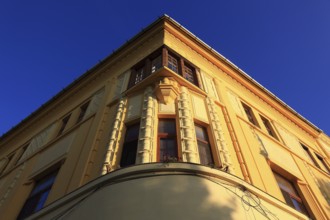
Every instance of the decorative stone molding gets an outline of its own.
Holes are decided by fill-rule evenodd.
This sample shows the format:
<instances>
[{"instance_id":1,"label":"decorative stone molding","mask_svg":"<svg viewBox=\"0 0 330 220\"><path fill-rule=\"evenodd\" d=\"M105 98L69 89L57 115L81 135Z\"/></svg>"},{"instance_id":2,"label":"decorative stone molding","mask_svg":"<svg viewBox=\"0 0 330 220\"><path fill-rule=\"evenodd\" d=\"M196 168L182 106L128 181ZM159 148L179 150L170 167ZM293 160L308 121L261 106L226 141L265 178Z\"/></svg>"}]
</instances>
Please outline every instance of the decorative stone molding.
<instances>
[{"instance_id":1,"label":"decorative stone molding","mask_svg":"<svg viewBox=\"0 0 330 220\"><path fill-rule=\"evenodd\" d=\"M117 109L117 113L115 117L115 120L113 124L112 131L109 141L107 145L107 149L104 161L102 168L102 175L104 175L114 169L111 164L114 156L116 145L117 147L118 140L118 136L120 129L122 126L124 119L124 112L127 101L127 99L122 97L119 101Z\"/></svg>"},{"instance_id":2,"label":"decorative stone molding","mask_svg":"<svg viewBox=\"0 0 330 220\"><path fill-rule=\"evenodd\" d=\"M10 182L10 184L7 188L5 192L0 198L0 208L6 200L10 194L11 192L14 188L15 187L18 180L20 178L23 171L25 169L26 163L23 163L18 170L15 176L14 175L14 179Z\"/></svg>"},{"instance_id":3,"label":"decorative stone molding","mask_svg":"<svg viewBox=\"0 0 330 220\"><path fill-rule=\"evenodd\" d=\"M215 105L213 101L210 97L207 97L206 100L209 112L210 118L210 124L213 131L215 142L216 148L220 158L223 168L226 168L228 172L234 174L234 167L232 166L231 157L230 153L229 153L227 144L224 135L223 129L220 123L219 117L217 113Z\"/></svg>"},{"instance_id":4,"label":"decorative stone molding","mask_svg":"<svg viewBox=\"0 0 330 220\"><path fill-rule=\"evenodd\" d=\"M174 101L177 97L179 93L178 83L171 77L165 77L160 80L159 84L156 85L155 92L157 98L160 102L166 104L171 103L175 102Z\"/></svg>"},{"instance_id":5,"label":"decorative stone molding","mask_svg":"<svg viewBox=\"0 0 330 220\"><path fill-rule=\"evenodd\" d=\"M145 89L143 100L143 108L140 122L140 126L138 146L137 163L147 163L152 162L152 154L154 147L153 136L154 138L154 124L156 116L155 108L156 106L156 101L154 97L153 90L151 86L150 86Z\"/></svg>"},{"instance_id":6,"label":"decorative stone molding","mask_svg":"<svg viewBox=\"0 0 330 220\"><path fill-rule=\"evenodd\" d=\"M181 92L178 101L178 106L179 124L181 137L182 155L183 156L182 160L185 162L198 163L196 138L195 140L194 123L192 114L191 109L191 105L188 90L187 88L182 86L181 88Z\"/></svg>"}]
</instances>

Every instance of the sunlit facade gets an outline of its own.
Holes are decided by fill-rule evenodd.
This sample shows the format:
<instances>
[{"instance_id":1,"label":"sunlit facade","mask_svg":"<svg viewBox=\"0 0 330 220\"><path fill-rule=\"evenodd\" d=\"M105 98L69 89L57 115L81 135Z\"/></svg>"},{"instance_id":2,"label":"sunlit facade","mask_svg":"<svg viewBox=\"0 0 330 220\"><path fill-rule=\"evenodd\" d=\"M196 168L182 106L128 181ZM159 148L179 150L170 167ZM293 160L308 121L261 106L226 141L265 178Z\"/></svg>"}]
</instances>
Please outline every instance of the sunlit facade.
<instances>
[{"instance_id":1,"label":"sunlit facade","mask_svg":"<svg viewBox=\"0 0 330 220\"><path fill-rule=\"evenodd\" d=\"M166 219L267 219L330 219L330 138L314 125L300 115L233 64L171 18L165 15L154 22L108 57L79 78L23 121L0 138L0 219L139 219L143 220Z\"/></svg>"}]
</instances>

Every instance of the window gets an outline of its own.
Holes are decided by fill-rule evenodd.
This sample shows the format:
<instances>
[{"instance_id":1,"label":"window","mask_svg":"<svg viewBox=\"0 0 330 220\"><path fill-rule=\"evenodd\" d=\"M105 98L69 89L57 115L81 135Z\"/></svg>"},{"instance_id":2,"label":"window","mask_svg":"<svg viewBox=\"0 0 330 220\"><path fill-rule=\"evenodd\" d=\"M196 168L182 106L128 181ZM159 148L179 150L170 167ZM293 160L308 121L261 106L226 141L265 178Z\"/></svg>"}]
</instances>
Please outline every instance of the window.
<instances>
[{"instance_id":1,"label":"window","mask_svg":"<svg viewBox=\"0 0 330 220\"><path fill-rule=\"evenodd\" d=\"M67 124L70 118L71 114L62 119L62 123L59 131L57 135L58 136L60 136L63 132L66 127Z\"/></svg>"},{"instance_id":2,"label":"window","mask_svg":"<svg viewBox=\"0 0 330 220\"><path fill-rule=\"evenodd\" d=\"M167 47L162 47L140 62L135 65L131 68L131 74L128 86L129 89L142 81L151 74L155 72L162 67L166 66L173 71L198 87L198 82L196 74L196 68L194 68L192 64L188 64L188 62L178 55L173 52L170 52Z\"/></svg>"},{"instance_id":3,"label":"window","mask_svg":"<svg viewBox=\"0 0 330 220\"><path fill-rule=\"evenodd\" d=\"M247 106L246 104L242 103L243 107L244 110L249 121L253 124L259 127L259 126L255 117L251 108L252 107Z\"/></svg>"},{"instance_id":4,"label":"window","mask_svg":"<svg viewBox=\"0 0 330 220\"><path fill-rule=\"evenodd\" d=\"M153 73L162 67L162 62L161 55L158 56L151 61L151 72Z\"/></svg>"},{"instance_id":5,"label":"window","mask_svg":"<svg viewBox=\"0 0 330 220\"><path fill-rule=\"evenodd\" d=\"M311 162L314 166L319 167L319 166L313 157L309 149L304 145L300 143L304 151L305 155L309 160L309 162Z\"/></svg>"},{"instance_id":6,"label":"window","mask_svg":"<svg viewBox=\"0 0 330 220\"><path fill-rule=\"evenodd\" d=\"M81 122L83 120L89 105L89 102L88 102L84 104L80 107L80 113L77 120L77 123Z\"/></svg>"},{"instance_id":7,"label":"window","mask_svg":"<svg viewBox=\"0 0 330 220\"><path fill-rule=\"evenodd\" d=\"M158 145L159 149L158 154L158 161L162 162L171 161L177 161L178 159L178 154L176 138L176 127L175 120L173 119L161 119L159 120L158 129Z\"/></svg>"},{"instance_id":8,"label":"window","mask_svg":"<svg viewBox=\"0 0 330 220\"><path fill-rule=\"evenodd\" d=\"M40 179L37 181L32 191L24 205L17 219L24 219L29 216L35 213L43 208L46 201L53 185L55 181L58 170L56 170Z\"/></svg>"},{"instance_id":9,"label":"window","mask_svg":"<svg viewBox=\"0 0 330 220\"><path fill-rule=\"evenodd\" d=\"M196 70L185 63L183 69L183 77L187 80L196 85L197 85L195 71Z\"/></svg>"},{"instance_id":10,"label":"window","mask_svg":"<svg viewBox=\"0 0 330 220\"><path fill-rule=\"evenodd\" d=\"M269 135L273 137L278 140L278 138L269 120L264 117L260 115L262 121Z\"/></svg>"},{"instance_id":11,"label":"window","mask_svg":"<svg viewBox=\"0 0 330 220\"><path fill-rule=\"evenodd\" d=\"M319 155L315 153L315 154L319 161L319 166L321 169L329 174L330 174L330 170L329 168L322 157Z\"/></svg>"},{"instance_id":12,"label":"window","mask_svg":"<svg viewBox=\"0 0 330 220\"><path fill-rule=\"evenodd\" d=\"M195 125L196 136L197 140L199 155L200 159L200 163L204 165L213 165L214 163L212 155L211 147L210 146L208 137L207 132L205 128L199 125Z\"/></svg>"},{"instance_id":13,"label":"window","mask_svg":"<svg viewBox=\"0 0 330 220\"><path fill-rule=\"evenodd\" d=\"M167 57L168 62L167 64L168 68L172 70L177 73L178 73L179 68L178 65L178 59L173 56L169 54L168 55L168 59Z\"/></svg>"},{"instance_id":14,"label":"window","mask_svg":"<svg viewBox=\"0 0 330 220\"><path fill-rule=\"evenodd\" d=\"M274 172L274 175L280 189L287 204L298 211L304 214L308 215L308 213L306 207L305 207L301 198L298 193L297 189L296 189L294 184L289 180L282 176Z\"/></svg>"},{"instance_id":15,"label":"window","mask_svg":"<svg viewBox=\"0 0 330 220\"><path fill-rule=\"evenodd\" d=\"M121 158L120 165L122 167L130 166L135 164L137 149L138 142L139 130L140 124L133 124L135 125L128 126L126 131Z\"/></svg>"}]
</instances>

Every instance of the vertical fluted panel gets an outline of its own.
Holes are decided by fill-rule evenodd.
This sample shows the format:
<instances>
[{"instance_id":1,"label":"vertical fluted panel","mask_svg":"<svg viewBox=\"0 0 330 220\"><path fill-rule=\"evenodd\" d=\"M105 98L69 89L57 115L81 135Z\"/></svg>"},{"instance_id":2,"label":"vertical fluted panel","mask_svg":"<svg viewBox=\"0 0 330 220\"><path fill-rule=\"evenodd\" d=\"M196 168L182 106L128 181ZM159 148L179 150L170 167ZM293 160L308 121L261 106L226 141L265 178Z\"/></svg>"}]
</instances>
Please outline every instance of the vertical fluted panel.
<instances>
[{"instance_id":1,"label":"vertical fluted panel","mask_svg":"<svg viewBox=\"0 0 330 220\"><path fill-rule=\"evenodd\" d=\"M122 125L124 118L124 112L126 104L126 98L121 98L118 104L117 111L113 125L112 130L109 141L107 145L107 149L104 162L102 168L102 175L103 175L112 170L111 164L114 156L115 148L118 142L118 137L119 131L122 126Z\"/></svg>"},{"instance_id":2,"label":"vertical fluted panel","mask_svg":"<svg viewBox=\"0 0 330 220\"><path fill-rule=\"evenodd\" d=\"M197 147L194 126L193 116L191 110L191 106L189 97L188 90L187 88L182 86L181 88L181 92L178 100L178 104L179 124L181 137L182 155L183 156L182 161L187 162L198 163L197 156Z\"/></svg>"},{"instance_id":3,"label":"vertical fluted panel","mask_svg":"<svg viewBox=\"0 0 330 220\"><path fill-rule=\"evenodd\" d=\"M143 108L141 116L140 125L139 139L138 144L138 148L137 163L147 163L152 162L152 154L154 146L153 140L155 116L155 100L152 87L148 86L150 87L147 87L144 93L143 102Z\"/></svg>"},{"instance_id":4,"label":"vertical fluted panel","mask_svg":"<svg viewBox=\"0 0 330 220\"><path fill-rule=\"evenodd\" d=\"M226 141L225 141L223 129L220 123L219 117L217 113L215 105L212 99L208 97L206 99L210 117L211 123L210 123L214 136L216 148L221 161L223 167L227 167L229 173L234 173L234 169L232 165L231 158Z\"/></svg>"}]
</instances>

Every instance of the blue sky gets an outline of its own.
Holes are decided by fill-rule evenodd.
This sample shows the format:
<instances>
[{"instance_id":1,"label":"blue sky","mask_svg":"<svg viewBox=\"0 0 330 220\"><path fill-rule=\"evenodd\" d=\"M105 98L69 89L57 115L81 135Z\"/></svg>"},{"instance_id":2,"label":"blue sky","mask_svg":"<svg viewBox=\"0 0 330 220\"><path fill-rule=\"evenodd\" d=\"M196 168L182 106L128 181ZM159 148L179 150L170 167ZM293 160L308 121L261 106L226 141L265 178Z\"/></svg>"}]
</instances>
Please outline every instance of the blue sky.
<instances>
[{"instance_id":1,"label":"blue sky","mask_svg":"<svg viewBox=\"0 0 330 220\"><path fill-rule=\"evenodd\" d=\"M9 0L1 0L0 5L0 97L1 101L0 116L0 135L6 132L81 75L163 14L167 14L177 21L243 70L298 112L326 133L330 135L330 100L329 96L330 62L330 0L286 0L268 1L264 0L202 1L173 1L169 0L159 1L106 1L34 0L27 1Z\"/></svg>"}]
</instances>

